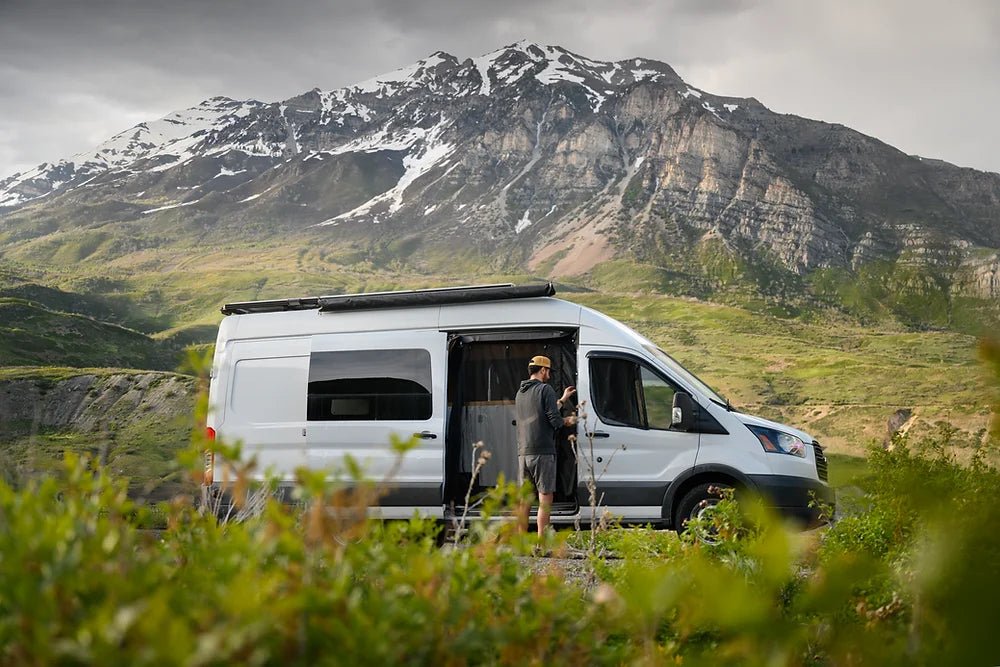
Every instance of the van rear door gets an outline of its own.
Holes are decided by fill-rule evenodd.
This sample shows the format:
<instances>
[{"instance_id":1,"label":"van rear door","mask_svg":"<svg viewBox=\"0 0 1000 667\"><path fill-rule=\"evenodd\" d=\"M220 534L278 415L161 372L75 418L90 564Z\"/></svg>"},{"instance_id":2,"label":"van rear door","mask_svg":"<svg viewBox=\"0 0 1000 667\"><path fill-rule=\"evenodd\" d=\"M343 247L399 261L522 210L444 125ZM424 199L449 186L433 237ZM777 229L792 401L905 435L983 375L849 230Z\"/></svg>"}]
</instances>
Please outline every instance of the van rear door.
<instances>
[{"instance_id":1,"label":"van rear door","mask_svg":"<svg viewBox=\"0 0 1000 667\"><path fill-rule=\"evenodd\" d=\"M313 337L308 376L307 441L309 468L344 469L344 457L349 454L360 463L367 478L377 481L385 480L390 491L380 501L382 517L410 516L415 508L427 516L442 516L443 445L446 404L446 334L438 331L386 332L319 335ZM403 440L417 437L417 445L400 459L390 444L394 437Z\"/></svg>"}]
</instances>

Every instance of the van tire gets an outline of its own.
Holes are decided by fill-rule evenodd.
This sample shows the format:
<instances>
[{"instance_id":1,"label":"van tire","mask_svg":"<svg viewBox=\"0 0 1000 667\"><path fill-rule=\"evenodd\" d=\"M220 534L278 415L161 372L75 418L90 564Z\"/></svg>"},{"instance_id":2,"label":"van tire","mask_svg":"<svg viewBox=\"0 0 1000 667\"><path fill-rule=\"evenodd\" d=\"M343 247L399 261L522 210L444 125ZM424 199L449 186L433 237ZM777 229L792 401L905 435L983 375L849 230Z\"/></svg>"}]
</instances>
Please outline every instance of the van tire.
<instances>
[{"instance_id":1,"label":"van tire","mask_svg":"<svg viewBox=\"0 0 1000 667\"><path fill-rule=\"evenodd\" d=\"M677 528L678 533L684 532L689 521L697 517L706 508L718 504L721 499L720 490L734 488L731 484L723 482L710 482L700 484L689 490L683 497L678 506L674 524Z\"/></svg>"}]
</instances>

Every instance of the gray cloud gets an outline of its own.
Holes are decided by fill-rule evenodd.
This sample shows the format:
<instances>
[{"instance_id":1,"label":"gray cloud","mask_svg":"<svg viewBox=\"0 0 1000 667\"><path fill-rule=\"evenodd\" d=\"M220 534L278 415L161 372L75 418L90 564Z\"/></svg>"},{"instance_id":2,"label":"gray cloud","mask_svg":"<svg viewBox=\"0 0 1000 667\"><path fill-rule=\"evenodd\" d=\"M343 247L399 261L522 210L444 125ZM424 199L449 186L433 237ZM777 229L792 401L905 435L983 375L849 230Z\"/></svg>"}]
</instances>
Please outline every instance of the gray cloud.
<instances>
[{"instance_id":1,"label":"gray cloud","mask_svg":"<svg viewBox=\"0 0 1000 667\"><path fill-rule=\"evenodd\" d=\"M87 149L129 126L216 95L277 101L315 87L336 88L400 67L439 49L462 57L475 56L523 38L561 46L596 59L655 58L669 63L692 85L721 94L756 97L773 110L846 124L910 152L1000 172L1000 131L993 119L1000 104L1000 8L991 0L956 0L948 5L930 0L817 0L682 0L615 2L608 0L509 0L503 3L480 1L248 0L94 0L0 0L0 176Z\"/></svg>"}]
</instances>

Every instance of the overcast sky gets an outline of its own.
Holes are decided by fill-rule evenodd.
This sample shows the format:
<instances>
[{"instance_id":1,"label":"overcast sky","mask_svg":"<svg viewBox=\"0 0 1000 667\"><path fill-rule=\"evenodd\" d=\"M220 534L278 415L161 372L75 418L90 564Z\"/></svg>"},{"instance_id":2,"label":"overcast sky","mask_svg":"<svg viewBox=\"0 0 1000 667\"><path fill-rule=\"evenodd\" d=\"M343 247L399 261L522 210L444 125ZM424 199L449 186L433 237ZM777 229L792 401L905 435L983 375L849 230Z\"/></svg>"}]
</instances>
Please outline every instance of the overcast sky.
<instances>
[{"instance_id":1,"label":"overcast sky","mask_svg":"<svg viewBox=\"0 0 1000 667\"><path fill-rule=\"evenodd\" d=\"M995 0L623 0L59 0L0 0L0 177L91 148L121 130L217 95L276 102L316 87L332 90L405 65L440 49L465 59L522 39L556 45L601 61L647 56L670 64L689 84L716 94L755 97L774 111L841 123L883 140L908 153L943 159L961 165L1000 173L1000 2Z\"/></svg>"}]
</instances>

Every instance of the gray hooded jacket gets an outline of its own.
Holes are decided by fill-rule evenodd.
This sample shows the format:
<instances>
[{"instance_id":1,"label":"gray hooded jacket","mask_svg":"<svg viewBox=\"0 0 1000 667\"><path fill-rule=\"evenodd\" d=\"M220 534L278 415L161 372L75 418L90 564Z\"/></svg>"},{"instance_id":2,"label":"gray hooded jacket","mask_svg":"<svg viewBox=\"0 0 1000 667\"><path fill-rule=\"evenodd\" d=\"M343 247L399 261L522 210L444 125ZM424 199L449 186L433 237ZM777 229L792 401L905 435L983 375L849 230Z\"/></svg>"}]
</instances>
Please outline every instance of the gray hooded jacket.
<instances>
[{"instance_id":1,"label":"gray hooded jacket","mask_svg":"<svg viewBox=\"0 0 1000 667\"><path fill-rule=\"evenodd\" d=\"M556 431L564 424L557 403L555 391L551 386L536 379L523 380L515 399L515 411L516 415L518 447L520 455L556 454L555 441Z\"/></svg>"}]
</instances>

